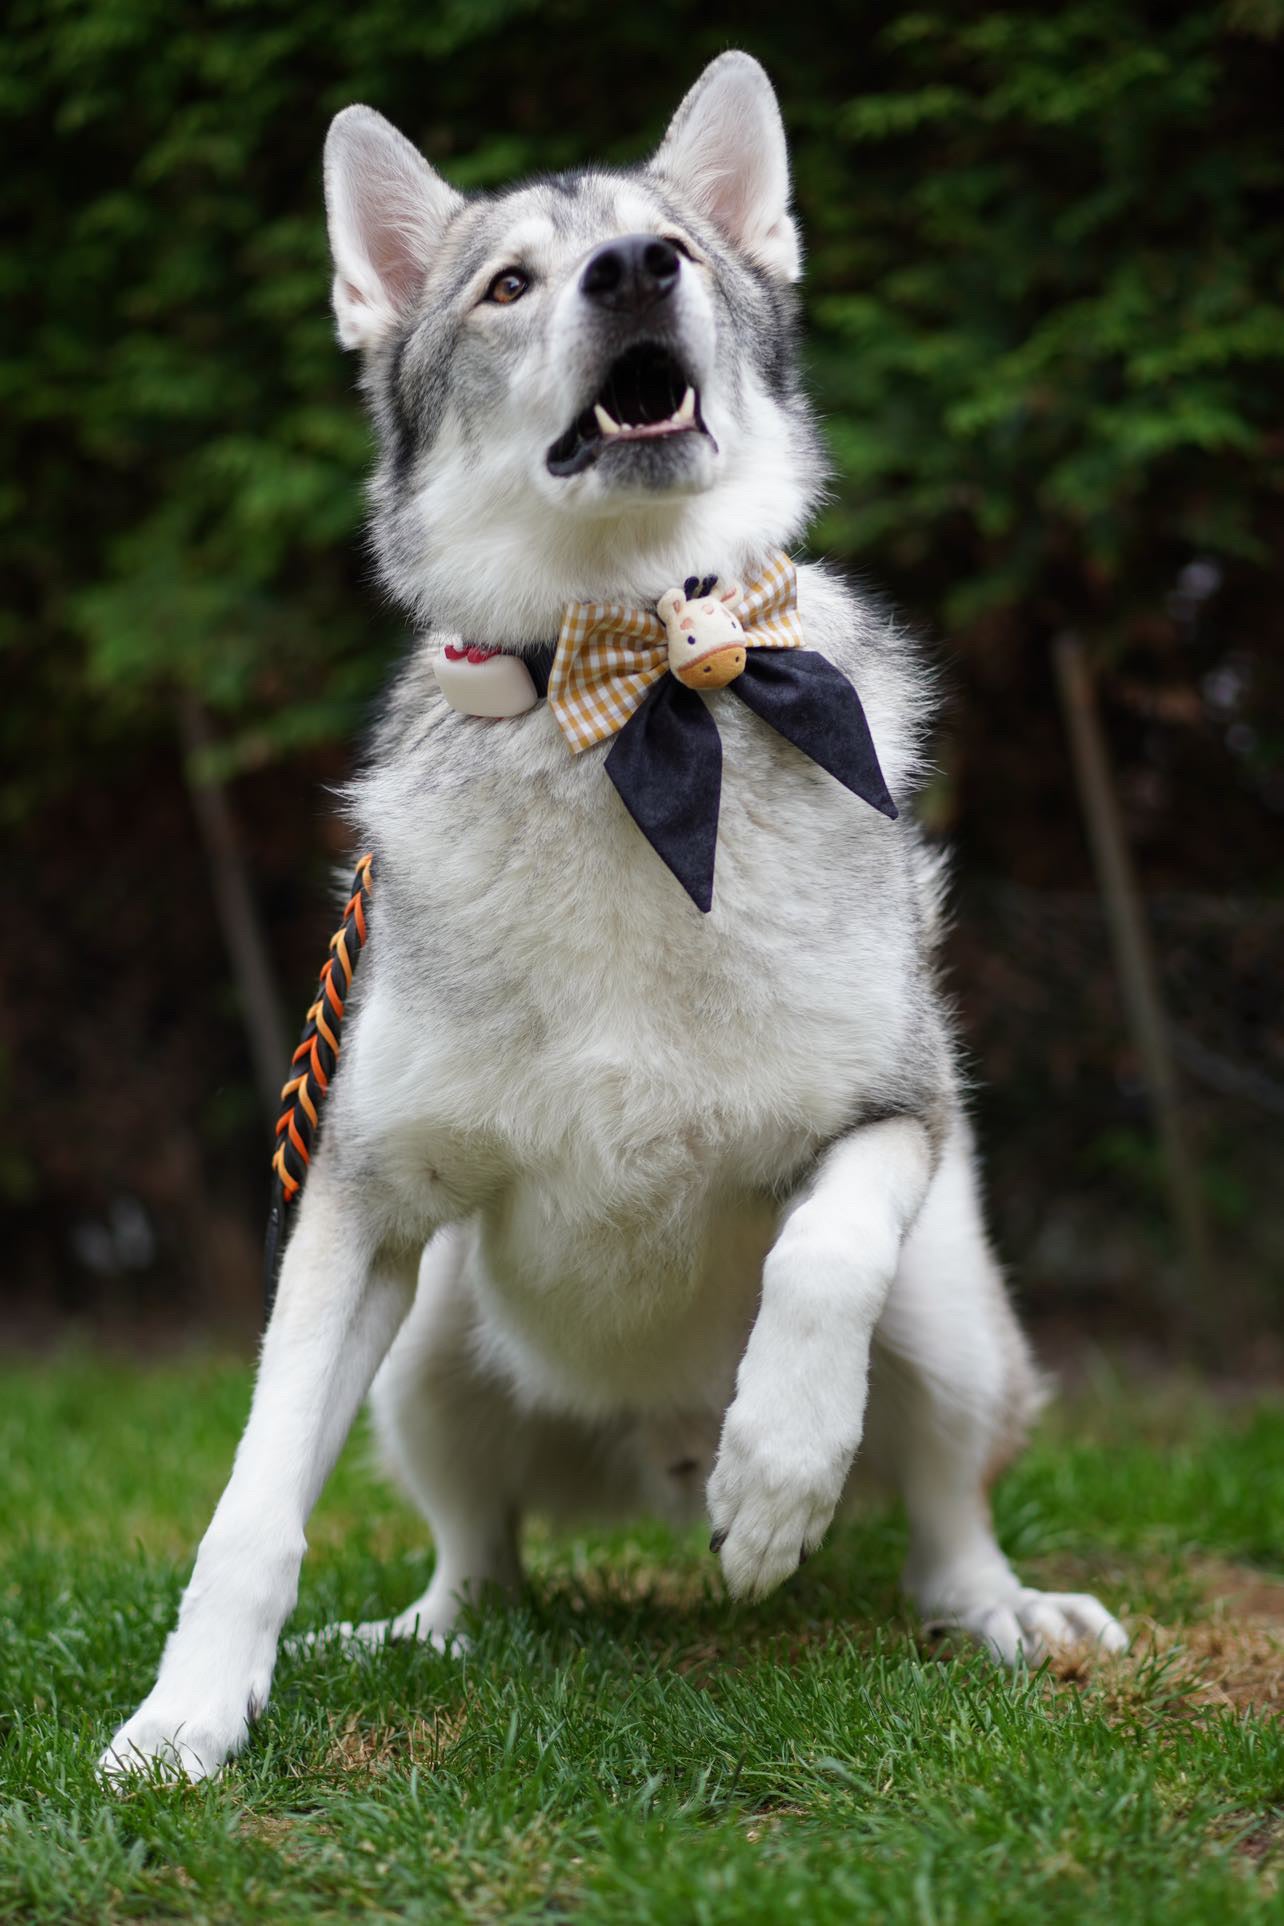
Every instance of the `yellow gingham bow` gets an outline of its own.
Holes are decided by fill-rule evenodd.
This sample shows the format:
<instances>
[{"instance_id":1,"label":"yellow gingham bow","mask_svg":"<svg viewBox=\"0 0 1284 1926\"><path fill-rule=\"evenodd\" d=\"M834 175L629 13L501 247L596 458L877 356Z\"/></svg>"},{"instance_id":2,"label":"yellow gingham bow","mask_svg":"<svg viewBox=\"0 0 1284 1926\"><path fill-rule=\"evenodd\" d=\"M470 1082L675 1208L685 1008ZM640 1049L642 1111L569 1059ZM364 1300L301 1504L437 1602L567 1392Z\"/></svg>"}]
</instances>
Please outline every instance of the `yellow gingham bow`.
<instances>
[{"instance_id":1,"label":"yellow gingham bow","mask_svg":"<svg viewBox=\"0 0 1284 1926\"><path fill-rule=\"evenodd\" d=\"M642 704L651 688L670 669L666 626L655 611L621 604L571 603L565 612L548 681L547 701L572 751L577 754L619 732ZM748 648L803 649L806 645L797 610L797 572L791 559L781 551L772 556L760 577L746 591L735 611L744 629L744 643Z\"/></svg>"}]
</instances>

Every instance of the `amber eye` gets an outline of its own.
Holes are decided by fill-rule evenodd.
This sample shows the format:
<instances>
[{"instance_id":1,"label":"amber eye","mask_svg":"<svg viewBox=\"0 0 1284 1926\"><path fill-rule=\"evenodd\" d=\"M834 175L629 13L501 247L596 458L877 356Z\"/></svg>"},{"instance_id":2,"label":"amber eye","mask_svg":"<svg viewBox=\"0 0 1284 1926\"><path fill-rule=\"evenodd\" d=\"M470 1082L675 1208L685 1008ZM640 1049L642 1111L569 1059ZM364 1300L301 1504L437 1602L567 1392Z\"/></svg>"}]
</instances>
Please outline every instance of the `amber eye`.
<instances>
[{"instance_id":1,"label":"amber eye","mask_svg":"<svg viewBox=\"0 0 1284 1926\"><path fill-rule=\"evenodd\" d=\"M517 301L530 287L530 279L526 273L516 268L507 268L496 275L487 288L485 299L495 304L506 305Z\"/></svg>"}]
</instances>

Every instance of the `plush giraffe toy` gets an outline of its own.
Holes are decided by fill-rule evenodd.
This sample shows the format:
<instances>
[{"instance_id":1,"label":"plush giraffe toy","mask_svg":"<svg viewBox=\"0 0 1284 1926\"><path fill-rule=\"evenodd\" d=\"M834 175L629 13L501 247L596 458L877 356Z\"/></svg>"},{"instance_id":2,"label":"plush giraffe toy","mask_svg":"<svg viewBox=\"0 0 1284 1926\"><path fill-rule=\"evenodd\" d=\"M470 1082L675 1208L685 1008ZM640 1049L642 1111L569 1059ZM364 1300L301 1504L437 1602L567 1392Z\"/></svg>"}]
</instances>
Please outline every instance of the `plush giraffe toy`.
<instances>
[{"instance_id":1,"label":"plush giraffe toy","mask_svg":"<svg viewBox=\"0 0 1284 1926\"><path fill-rule=\"evenodd\" d=\"M701 690L723 689L746 669L746 646L743 627L734 611L744 597L741 585L713 576L700 581L690 578L681 589L668 590L656 606L665 625L668 641L670 670L685 687Z\"/></svg>"}]
</instances>

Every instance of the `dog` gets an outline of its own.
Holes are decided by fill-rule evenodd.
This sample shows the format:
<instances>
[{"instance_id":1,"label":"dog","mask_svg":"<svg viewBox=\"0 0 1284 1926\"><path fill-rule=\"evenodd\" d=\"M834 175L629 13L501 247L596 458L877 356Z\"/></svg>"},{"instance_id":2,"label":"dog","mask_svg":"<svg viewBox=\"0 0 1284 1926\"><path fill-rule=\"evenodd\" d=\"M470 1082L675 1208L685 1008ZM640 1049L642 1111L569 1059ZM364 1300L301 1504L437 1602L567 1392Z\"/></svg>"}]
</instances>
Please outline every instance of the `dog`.
<instances>
[{"instance_id":1,"label":"dog","mask_svg":"<svg viewBox=\"0 0 1284 1926\"><path fill-rule=\"evenodd\" d=\"M757 1600L792 1575L868 1475L902 1496L910 1525L904 1587L927 1622L958 1628L1010 1663L1079 1639L1121 1651L1126 1633L1097 1599L1028 1589L997 1546L986 1492L1038 1406L1041 1385L986 1236L949 1008L939 982L943 871L908 810L933 712L932 678L898 626L823 565L789 561L825 485L825 460L795 362L800 258L782 117L762 67L735 51L705 69L646 166L567 173L465 199L371 108L349 107L332 124L324 161L338 338L357 353L379 441L370 526L381 575L422 638L398 677L347 806L374 863L368 934L318 1146L293 1218L249 1420L149 1696L107 1745L101 1768L211 1774L240 1747L269 1693L281 1630L295 1603L308 1515L368 1390L384 1458L430 1522L437 1558L428 1590L390 1622L334 1628L344 1638L453 1640L461 1608L519 1585L522 1515L707 1517L730 1594ZM655 646L645 723L584 744L567 736L580 697L564 664L567 609L608 610ZM701 607L700 646L718 677L689 689L666 672ZM752 584L785 579L777 640L754 648ZM862 778L814 747L840 711L862 739ZM799 689L814 731L801 748L781 719Z\"/></svg>"}]
</instances>

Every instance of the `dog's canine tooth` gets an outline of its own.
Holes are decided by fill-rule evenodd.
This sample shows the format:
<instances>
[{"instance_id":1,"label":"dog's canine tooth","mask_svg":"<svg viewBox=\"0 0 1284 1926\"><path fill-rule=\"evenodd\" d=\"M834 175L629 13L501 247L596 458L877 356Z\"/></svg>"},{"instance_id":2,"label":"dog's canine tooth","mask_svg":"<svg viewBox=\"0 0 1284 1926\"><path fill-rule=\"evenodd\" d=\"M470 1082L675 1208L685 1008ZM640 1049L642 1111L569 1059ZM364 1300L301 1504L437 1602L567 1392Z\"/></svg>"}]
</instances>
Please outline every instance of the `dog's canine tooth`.
<instances>
[{"instance_id":1,"label":"dog's canine tooth","mask_svg":"<svg viewBox=\"0 0 1284 1926\"><path fill-rule=\"evenodd\" d=\"M685 423L694 421L696 399L694 387L687 385L682 401L673 418L677 421Z\"/></svg>"},{"instance_id":2,"label":"dog's canine tooth","mask_svg":"<svg viewBox=\"0 0 1284 1926\"><path fill-rule=\"evenodd\" d=\"M611 436L618 435L621 431L621 424L617 423L601 403L595 403L594 412L599 428L604 436Z\"/></svg>"}]
</instances>

